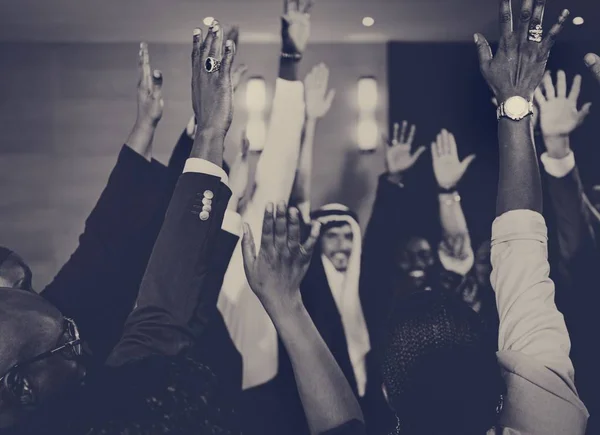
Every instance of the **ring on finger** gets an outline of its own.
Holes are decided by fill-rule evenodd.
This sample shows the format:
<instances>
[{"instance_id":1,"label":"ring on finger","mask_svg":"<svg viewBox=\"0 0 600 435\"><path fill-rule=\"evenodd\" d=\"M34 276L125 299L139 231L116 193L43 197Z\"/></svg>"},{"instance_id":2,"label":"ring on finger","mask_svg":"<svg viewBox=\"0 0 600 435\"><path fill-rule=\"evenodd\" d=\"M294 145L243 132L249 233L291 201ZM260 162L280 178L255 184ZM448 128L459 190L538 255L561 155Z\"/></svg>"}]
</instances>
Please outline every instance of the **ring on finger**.
<instances>
[{"instance_id":1,"label":"ring on finger","mask_svg":"<svg viewBox=\"0 0 600 435\"><path fill-rule=\"evenodd\" d=\"M211 73L217 72L220 68L221 64L221 61L213 57L208 57L205 62L205 65L204 65L206 72Z\"/></svg>"},{"instance_id":2,"label":"ring on finger","mask_svg":"<svg viewBox=\"0 0 600 435\"><path fill-rule=\"evenodd\" d=\"M540 43L542 42L543 29L541 25L542 24L538 24L533 28L529 29L528 34L529 32L528 39L528 40L533 42Z\"/></svg>"}]
</instances>

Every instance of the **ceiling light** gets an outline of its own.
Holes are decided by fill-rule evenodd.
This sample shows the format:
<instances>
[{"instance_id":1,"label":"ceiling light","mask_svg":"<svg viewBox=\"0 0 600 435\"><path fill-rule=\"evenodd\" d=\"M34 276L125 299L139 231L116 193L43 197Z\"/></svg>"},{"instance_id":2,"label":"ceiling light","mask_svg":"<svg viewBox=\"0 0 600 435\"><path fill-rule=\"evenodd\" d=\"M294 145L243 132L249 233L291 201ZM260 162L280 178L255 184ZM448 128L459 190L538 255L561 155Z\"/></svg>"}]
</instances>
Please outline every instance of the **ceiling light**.
<instances>
[{"instance_id":1,"label":"ceiling light","mask_svg":"<svg viewBox=\"0 0 600 435\"><path fill-rule=\"evenodd\" d=\"M584 24L584 19L581 17L575 17L573 20L573 24L578 26Z\"/></svg>"},{"instance_id":2,"label":"ceiling light","mask_svg":"<svg viewBox=\"0 0 600 435\"><path fill-rule=\"evenodd\" d=\"M211 16L204 18L203 22L205 26L210 26L214 20L214 17L209 17Z\"/></svg>"},{"instance_id":3,"label":"ceiling light","mask_svg":"<svg viewBox=\"0 0 600 435\"><path fill-rule=\"evenodd\" d=\"M371 17L364 17L362 21L363 26L368 27L370 27L374 25L375 24L375 20Z\"/></svg>"}]
</instances>

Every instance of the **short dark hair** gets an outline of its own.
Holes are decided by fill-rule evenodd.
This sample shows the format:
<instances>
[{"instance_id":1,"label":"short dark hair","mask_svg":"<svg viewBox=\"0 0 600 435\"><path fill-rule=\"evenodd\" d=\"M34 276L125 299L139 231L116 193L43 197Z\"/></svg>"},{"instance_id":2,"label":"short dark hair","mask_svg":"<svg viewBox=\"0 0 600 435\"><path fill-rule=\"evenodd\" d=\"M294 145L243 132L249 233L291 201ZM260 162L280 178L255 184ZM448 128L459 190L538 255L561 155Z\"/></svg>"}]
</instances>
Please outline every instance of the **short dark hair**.
<instances>
[{"instance_id":1,"label":"short dark hair","mask_svg":"<svg viewBox=\"0 0 600 435\"><path fill-rule=\"evenodd\" d=\"M416 293L397 301L393 307L382 356L382 372L390 404L398 416L402 433L425 435L442 435L460 433L464 435L481 435L494 426L497 418L497 407L505 388L496 358L494 346L485 326L476 313L455 295L442 292L431 291Z\"/></svg>"}]
</instances>

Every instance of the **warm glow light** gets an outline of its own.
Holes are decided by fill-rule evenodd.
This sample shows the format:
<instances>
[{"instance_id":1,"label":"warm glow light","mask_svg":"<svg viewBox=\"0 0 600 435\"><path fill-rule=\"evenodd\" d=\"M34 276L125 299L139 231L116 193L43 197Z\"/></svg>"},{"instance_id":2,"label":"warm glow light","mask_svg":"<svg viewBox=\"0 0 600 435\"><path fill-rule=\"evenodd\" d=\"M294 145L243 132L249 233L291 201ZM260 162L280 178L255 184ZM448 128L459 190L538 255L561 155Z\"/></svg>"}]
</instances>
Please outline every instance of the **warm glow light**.
<instances>
[{"instance_id":1,"label":"warm glow light","mask_svg":"<svg viewBox=\"0 0 600 435\"><path fill-rule=\"evenodd\" d=\"M357 91L358 106L361 111L373 111L377 108L378 96L377 81L371 77L365 77L358 80L358 93Z\"/></svg>"},{"instance_id":2,"label":"warm glow light","mask_svg":"<svg viewBox=\"0 0 600 435\"><path fill-rule=\"evenodd\" d=\"M584 24L584 19L581 17L575 17L573 20L573 24L578 26Z\"/></svg>"},{"instance_id":3,"label":"warm glow light","mask_svg":"<svg viewBox=\"0 0 600 435\"><path fill-rule=\"evenodd\" d=\"M367 118L359 121L357 128L357 141L360 151L370 151L374 150L377 146L378 141L379 131L376 121L372 118Z\"/></svg>"},{"instance_id":4,"label":"warm glow light","mask_svg":"<svg viewBox=\"0 0 600 435\"><path fill-rule=\"evenodd\" d=\"M371 17L364 17L362 21L363 26L368 27L370 27L374 25L375 24L375 20Z\"/></svg>"},{"instance_id":5,"label":"warm glow light","mask_svg":"<svg viewBox=\"0 0 600 435\"><path fill-rule=\"evenodd\" d=\"M212 17L208 16L210 17L205 17L203 21L204 25L209 26L213 23L214 19L214 17Z\"/></svg>"},{"instance_id":6,"label":"warm glow light","mask_svg":"<svg viewBox=\"0 0 600 435\"><path fill-rule=\"evenodd\" d=\"M266 124L262 117L250 118L248 121L246 128L246 133L251 146L248 148L252 151L260 151L264 148L264 144L266 136Z\"/></svg>"},{"instance_id":7,"label":"warm glow light","mask_svg":"<svg viewBox=\"0 0 600 435\"><path fill-rule=\"evenodd\" d=\"M264 111L266 104L266 87L264 79L261 77L256 77L248 79L246 86L246 107L249 112L260 112Z\"/></svg>"}]
</instances>

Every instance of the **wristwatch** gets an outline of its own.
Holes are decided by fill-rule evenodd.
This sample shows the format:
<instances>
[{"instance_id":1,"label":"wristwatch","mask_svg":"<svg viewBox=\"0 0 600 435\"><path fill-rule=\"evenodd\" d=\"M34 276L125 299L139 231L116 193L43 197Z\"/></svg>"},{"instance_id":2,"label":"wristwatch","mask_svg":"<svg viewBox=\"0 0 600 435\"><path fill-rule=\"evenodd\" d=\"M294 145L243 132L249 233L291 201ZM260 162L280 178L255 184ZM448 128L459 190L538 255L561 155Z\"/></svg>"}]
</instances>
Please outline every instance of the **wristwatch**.
<instances>
[{"instance_id":1,"label":"wristwatch","mask_svg":"<svg viewBox=\"0 0 600 435\"><path fill-rule=\"evenodd\" d=\"M498 120L503 117L506 117L512 120L517 121L521 120L530 115L533 114L533 102L529 101L522 97L518 96L514 96L509 98L498 106L497 111L497 116Z\"/></svg>"}]
</instances>

